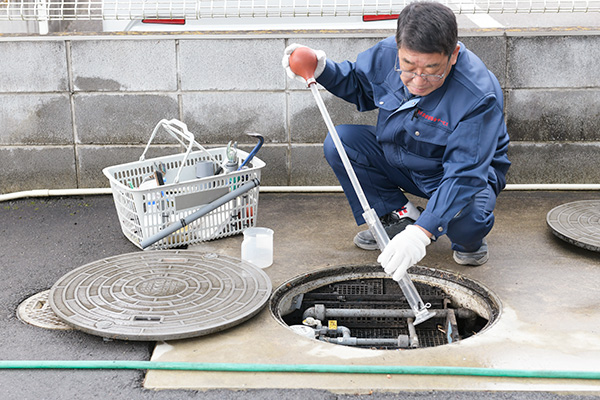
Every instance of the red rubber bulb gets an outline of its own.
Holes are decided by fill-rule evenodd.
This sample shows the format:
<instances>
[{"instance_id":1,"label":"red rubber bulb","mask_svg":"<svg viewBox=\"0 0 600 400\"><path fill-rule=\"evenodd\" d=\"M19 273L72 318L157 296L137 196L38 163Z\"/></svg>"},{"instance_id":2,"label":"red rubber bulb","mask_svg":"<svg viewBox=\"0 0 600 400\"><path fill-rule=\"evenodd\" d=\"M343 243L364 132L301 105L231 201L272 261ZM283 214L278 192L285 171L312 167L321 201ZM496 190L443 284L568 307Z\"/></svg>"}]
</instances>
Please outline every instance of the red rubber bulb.
<instances>
[{"instance_id":1,"label":"red rubber bulb","mask_svg":"<svg viewBox=\"0 0 600 400\"><path fill-rule=\"evenodd\" d=\"M317 57L314 51L307 47L300 47L292 52L289 59L289 63L291 71L305 79L309 84L315 82L314 73L318 63Z\"/></svg>"}]
</instances>

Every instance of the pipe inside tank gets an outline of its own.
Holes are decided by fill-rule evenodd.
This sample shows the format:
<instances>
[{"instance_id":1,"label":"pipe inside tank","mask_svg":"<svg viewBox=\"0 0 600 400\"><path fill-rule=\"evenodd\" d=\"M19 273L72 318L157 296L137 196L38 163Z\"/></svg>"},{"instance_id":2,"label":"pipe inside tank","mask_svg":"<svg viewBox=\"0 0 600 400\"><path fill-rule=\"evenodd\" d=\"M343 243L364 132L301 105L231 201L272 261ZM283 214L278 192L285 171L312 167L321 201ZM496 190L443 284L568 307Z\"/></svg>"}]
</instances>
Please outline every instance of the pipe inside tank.
<instances>
[{"instance_id":1,"label":"pipe inside tank","mask_svg":"<svg viewBox=\"0 0 600 400\"><path fill-rule=\"evenodd\" d=\"M344 326L337 326L334 330L323 326L321 321L312 317L308 317L303 322L305 326L311 327L314 331L314 337L319 340L330 343L349 346L374 347L387 347L408 348L418 346L418 340L415 335L412 339L407 335L400 335L396 338L361 338L353 337L350 329Z\"/></svg>"},{"instance_id":2,"label":"pipe inside tank","mask_svg":"<svg viewBox=\"0 0 600 400\"><path fill-rule=\"evenodd\" d=\"M310 317L322 320L329 318L342 318L346 317L361 318L414 318L414 311L407 309L353 309L327 308L323 305L318 304L313 307L307 308L303 314L303 320ZM477 314L473 311L465 308L460 308L456 309L439 309L433 310L439 318L452 312L460 318L469 319L476 318Z\"/></svg>"}]
</instances>

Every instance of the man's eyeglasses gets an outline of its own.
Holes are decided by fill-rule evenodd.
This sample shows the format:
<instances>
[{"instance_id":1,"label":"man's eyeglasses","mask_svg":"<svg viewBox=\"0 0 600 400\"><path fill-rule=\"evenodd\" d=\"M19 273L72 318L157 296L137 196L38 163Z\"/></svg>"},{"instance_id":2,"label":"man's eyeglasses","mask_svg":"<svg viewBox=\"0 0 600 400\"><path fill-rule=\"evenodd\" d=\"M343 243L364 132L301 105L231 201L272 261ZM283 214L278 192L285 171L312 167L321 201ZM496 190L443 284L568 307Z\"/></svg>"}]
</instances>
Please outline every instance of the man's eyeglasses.
<instances>
[{"instance_id":1,"label":"man's eyeglasses","mask_svg":"<svg viewBox=\"0 0 600 400\"><path fill-rule=\"evenodd\" d=\"M446 75L446 71L449 65L451 56L449 56L448 61L444 70L444 73L440 75L436 74L418 74L414 72L401 70L399 64L399 59L398 54L396 57L395 70L400 76L404 75L405 79L411 80L418 76L422 79L428 82L438 82L443 79Z\"/></svg>"}]
</instances>

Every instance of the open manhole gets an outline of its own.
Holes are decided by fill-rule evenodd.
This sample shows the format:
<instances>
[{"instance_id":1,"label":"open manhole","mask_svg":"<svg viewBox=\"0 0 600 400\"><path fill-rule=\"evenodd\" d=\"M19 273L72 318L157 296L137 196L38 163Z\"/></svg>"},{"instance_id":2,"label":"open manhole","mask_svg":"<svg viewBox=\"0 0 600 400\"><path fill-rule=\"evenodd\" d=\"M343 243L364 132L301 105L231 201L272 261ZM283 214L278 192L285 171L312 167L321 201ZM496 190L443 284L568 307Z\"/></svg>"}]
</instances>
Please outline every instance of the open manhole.
<instances>
[{"instance_id":1,"label":"open manhole","mask_svg":"<svg viewBox=\"0 0 600 400\"><path fill-rule=\"evenodd\" d=\"M547 215L547 224L551 228L554 235L567 242L579 247L596 252L600 251L600 200L582 200L563 204L552 209Z\"/></svg>"},{"instance_id":2,"label":"open manhole","mask_svg":"<svg viewBox=\"0 0 600 400\"><path fill-rule=\"evenodd\" d=\"M163 250L131 253L99 260L75 269L64 276L54 284L49 295L49 304L58 317L70 325L82 331L109 339L140 340L149 341L179 339L201 336L223 330L246 321L265 307L271 294L272 285L268 276L260 269L241 260L217 254L188 251Z\"/></svg>"},{"instance_id":3,"label":"open manhole","mask_svg":"<svg viewBox=\"0 0 600 400\"><path fill-rule=\"evenodd\" d=\"M495 295L479 283L450 272L416 266L409 269L409 275L423 300L436 315L418 325L414 325L414 313L410 308L398 284L387 275L379 265L333 267L300 276L286 282L275 290L271 298L270 311L278 321L301 335L327 342L363 348L382 349L411 349L432 347L454 343L485 331L499 318L502 304Z\"/></svg>"}]
</instances>

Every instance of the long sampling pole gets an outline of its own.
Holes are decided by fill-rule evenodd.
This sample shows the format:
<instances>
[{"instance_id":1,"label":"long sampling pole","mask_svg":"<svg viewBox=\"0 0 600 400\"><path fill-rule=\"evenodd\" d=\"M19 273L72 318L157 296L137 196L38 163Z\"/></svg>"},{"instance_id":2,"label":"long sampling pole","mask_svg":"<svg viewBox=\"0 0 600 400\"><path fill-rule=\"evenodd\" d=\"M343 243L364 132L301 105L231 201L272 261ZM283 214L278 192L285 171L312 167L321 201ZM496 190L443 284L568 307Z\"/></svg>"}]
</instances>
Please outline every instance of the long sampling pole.
<instances>
[{"instance_id":1,"label":"long sampling pole","mask_svg":"<svg viewBox=\"0 0 600 400\"><path fill-rule=\"evenodd\" d=\"M296 74L304 78L314 97L340 157L364 212L363 216L381 251L387 246L390 240L381 222L376 213L370 206L344 148L334 125L317 88L314 72L317 65L317 57L314 51L307 47L298 47L290 56L289 62L291 70ZM434 316L435 312L430 312L418 293L411 279L405 274L398 283L402 291L415 315L414 326Z\"/></svg>"}]
</instances>

